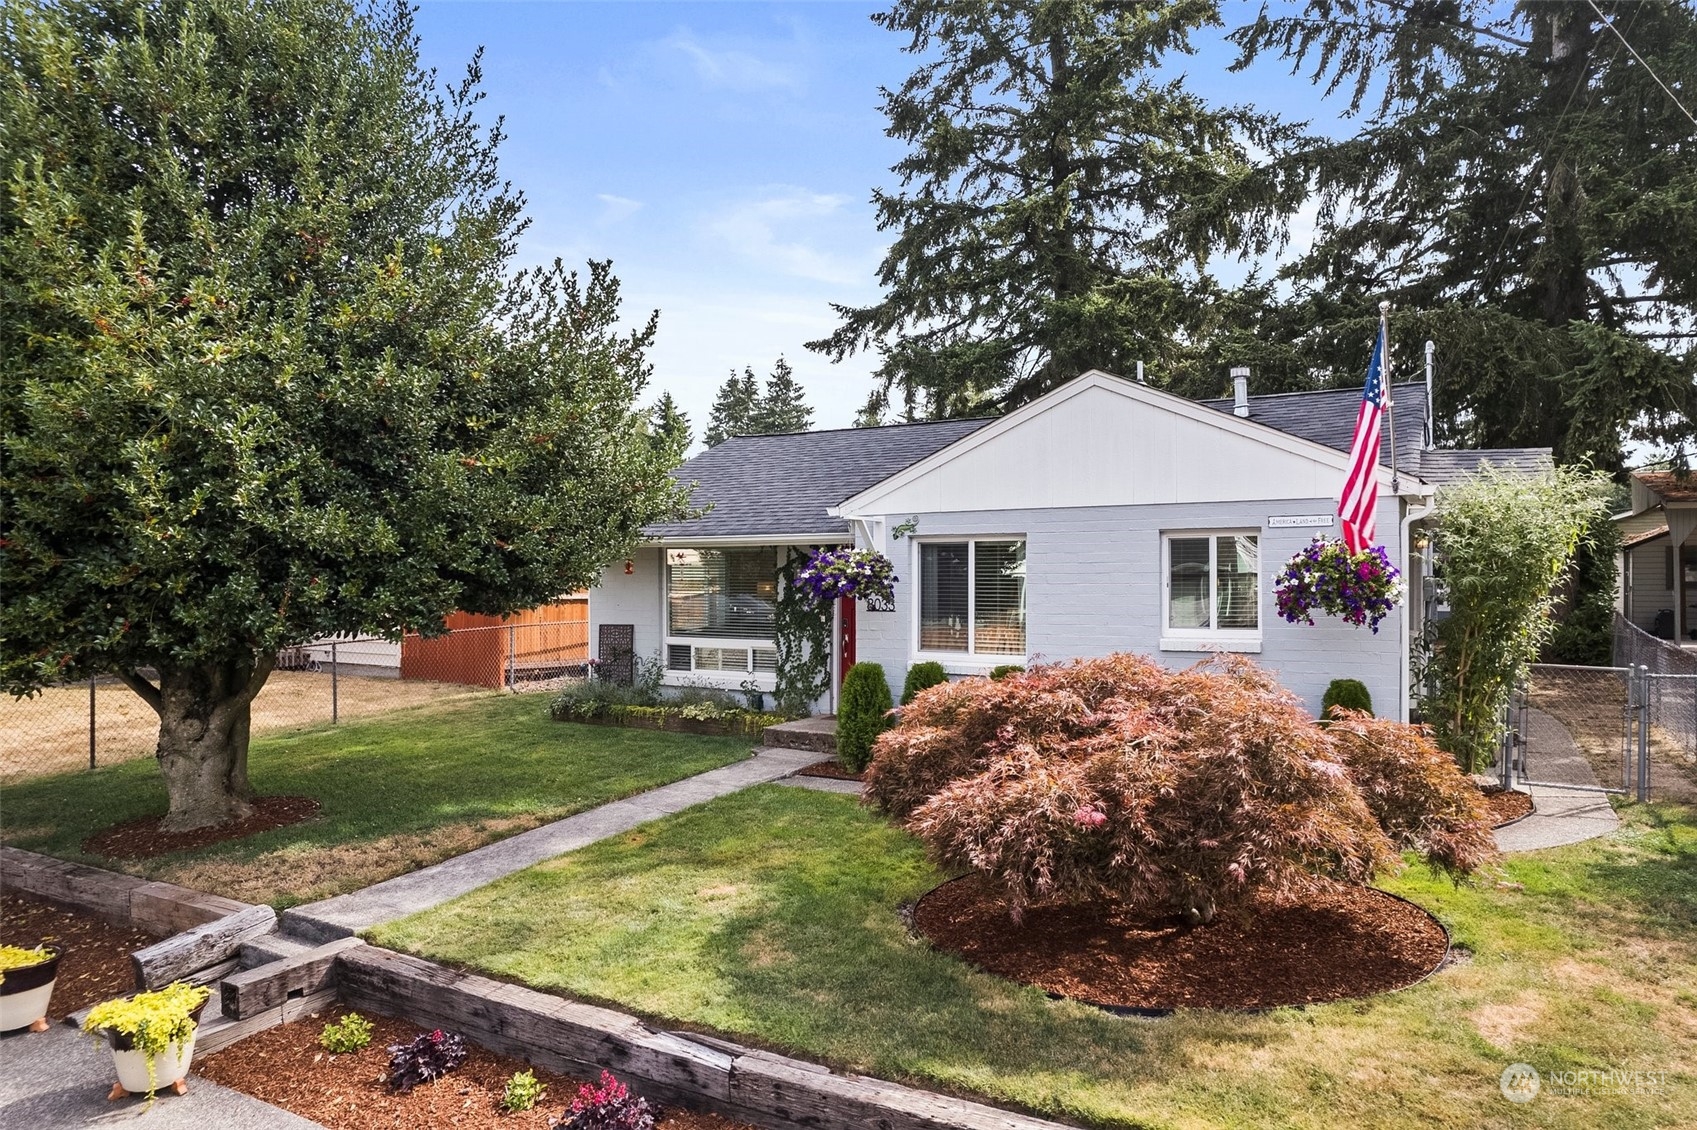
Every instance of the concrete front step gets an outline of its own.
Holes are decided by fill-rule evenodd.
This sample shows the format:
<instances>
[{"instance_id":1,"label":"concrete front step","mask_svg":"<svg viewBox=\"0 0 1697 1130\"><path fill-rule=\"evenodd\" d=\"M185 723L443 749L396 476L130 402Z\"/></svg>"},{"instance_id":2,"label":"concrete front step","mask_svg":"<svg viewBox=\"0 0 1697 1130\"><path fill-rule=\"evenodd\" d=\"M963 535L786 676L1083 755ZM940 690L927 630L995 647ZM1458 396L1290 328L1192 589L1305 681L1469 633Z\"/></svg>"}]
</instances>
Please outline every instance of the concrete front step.
<instances>
[{"instance_id":1,"label":"concrete front step","mask_svg":"<svg viewBox=\"0 0 1697 1130\"><path fill-rule=\"evenodd\" d=\"M762 745L771 748L785 748L818 753L825 757L833 756L836 752L836 736L837 720L831 716L819 716L783 723L766 728L762 733Z\"/></svg>"}]
</instances>

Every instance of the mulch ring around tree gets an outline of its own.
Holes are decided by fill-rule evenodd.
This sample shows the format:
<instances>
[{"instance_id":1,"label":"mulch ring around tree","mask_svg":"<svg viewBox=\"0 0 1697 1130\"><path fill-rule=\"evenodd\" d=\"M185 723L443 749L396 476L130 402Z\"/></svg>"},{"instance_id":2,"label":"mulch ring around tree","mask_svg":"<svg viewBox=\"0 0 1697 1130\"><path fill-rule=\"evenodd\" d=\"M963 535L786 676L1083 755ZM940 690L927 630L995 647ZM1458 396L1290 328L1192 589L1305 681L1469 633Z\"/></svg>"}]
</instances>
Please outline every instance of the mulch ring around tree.
<instances>
[{"instance_id":1,"label":"mulch ring around tree","mask_svg":"<svg viewBox=\"0 0 1697 1130\"><path fill-rule=\"evenodd\" d=\"M130 954L159 940L154 935L131 928L115 926L87 912L15 892L0 897L0 944L30 947L47 942L63 949L47 1016L52 1023L91 1005L129 994L135 987Z\"/></svg>"},{"instance_id":2,"label":"mulch ring around tree","mask_svg":"<svg viewBox=\"0 0 1697 1130\"><path fill-rule=\"evenodd\" d=\"M118 824L91 835L81 845L84 852L116 859L141 859L209 846L309 820L318 813L320 805L315 798L303 796L267 796L254 798L250 816L233 823L177 833L161 831L161 817L149 817Z\"/></svg>"},{"instance_id":3,"label":"mulch ring around tree","mask_svg":"<svg viewBox=\"0 0 1697 1130\"><path fill-rule=\"evenodd\" d=\"M1172 920L1109 907L1028 906L1021 924L1013 923L997 889L981 876L971 875L943 884L922 897L914 909L914 925L935 947L958 955L985 972L1043 989L1052 995L1117 1010L1157 1014L1180 1008L1247 1010L1316 1003L1366 996L1410 986L1437 970L1448 953L1448 933L1429 913L1411 903L1373 888L1345 887L1290 907L1254 906L1249 917L1192 928Z\"/></svg>"},{"instance_id":4,"label":"mulch ring around tree","mask_svg":"<svg viewBox=\"0 0 1697 1130\"><path fill-rule=\"evenodd\" d=\"M865 778L865 773L850 773L834 758L814 763L796 771L797 776L825 778L863 782Z\"/></svg>"},{"instance_id":5,"label":"mulch ring around tree","mask_svg":"<svg viewBox=\"0 0 1697 1130\"><path fill-rule=\"evenodd\" d=\"M576 1094L579 1083L468 1043L465 1063L437 1080L419 1085L405 1095L390 1090L385 1081L389 1045L410 1042L424 1030L393 1018L367 1016L375 1028L371 1045L358 1052L332 1056L317 1044L325 1023L342 1017L347 1010L338 1005L313 1016L261 1032L211 1056L196 1059L192 1072L319 1123L330 1130L391 1130L397 1126L420 1130L543 1130L562 1114ZM548 1089L540 1102L529 1111L506 1113L499 1106L509 1077L527 1069ZM658 1130L755 1130L715 1115L665 1108Z\"/></svg>"},{"instance_id":6,"label":"mulch ring around tree","mask_svg":"<svg viewBox=\"0 0 1697 1130\"><path fill-rule=\"evenodd\" d=\"M1496 787L1481 787L1480 792L1487 808L1492 828L1499 828L1515 822L1533 813L1535 809L1533 799L1528 793Z\"/></svg>"}]
</instances>

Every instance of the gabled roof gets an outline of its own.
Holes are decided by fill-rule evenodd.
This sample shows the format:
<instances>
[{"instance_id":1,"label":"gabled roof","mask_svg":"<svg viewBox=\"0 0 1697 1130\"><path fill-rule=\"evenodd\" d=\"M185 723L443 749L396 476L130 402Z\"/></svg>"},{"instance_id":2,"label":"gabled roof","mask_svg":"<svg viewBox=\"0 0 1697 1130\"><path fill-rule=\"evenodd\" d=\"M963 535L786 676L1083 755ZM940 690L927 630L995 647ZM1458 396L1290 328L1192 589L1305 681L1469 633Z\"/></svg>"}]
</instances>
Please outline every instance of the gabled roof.
<instances>
[{"instance_id":1,"label":"gabled roof","mask_svg":"<svg viewBox=\"0 0 1697 1130\"><path fill-rule=\"evenodd\" d=\"M1467 450L1423 450L1428 391L1422 383L1392 385L1392 411L1395 417L1397 469L1434 485L1443 485L1467 476L1486 463L1499 470L1532 473L1551 470L1554 465L1550 448L1515 448ZM1359 388L1252 396L1248 397L1249 420L1343 451L1350 450L1362 396ZM1216 410L1233 413L1233 399L1213 399L1200 402ZM1389 453L1389 424L1381 424L1382 461Z\"/></svg>"},{"instance_id":2,"label":"gabled roof","mask_svg":"<svg viewBox=\"0 0 1697 1130\"><path fill-rule=\"evenodd\" d=\"M1677 502L1697 502L1697 474L1679 475L1671 471L1637 471L1631 476L1646 487L1660 503Z\"/></svg>"},{"instance_id":3,"label":"gabled roof","mask_svg":"<svg viewBox=\"0 0 1697 1130\"><path fill-rule=\"evenodd\" d=\"M653 539L706 539L766 536L795 538L815 535L826 538L846 537L848 521L830 517L826 510L991 422L986 418L730 438L687 461L673 473L679 480L698 483L693 495L695 506L713 505L709 513L699 518L647 527L644 534Z\"/></svg>"},{"instance_id":4,"label":"gabled roof","mask_svg":"<svg viewBox=\"0 0 1697 1130\"><path fill-rule=\"evenodd\" d=\"M1361 387L1280 394L1251 395L1248 399L1248 420L1339 450L1349 452L1362 399ZM1393 384L1391 396L1395 424L1398 468L1411 471L1424 442L1427 395L1424 383ZM1229 398L1199 401L1203 405L1232 415L1235 402ZM1382 451L1389 460L1389 424L1381 423Z\"/></svg>"}]
</instances>

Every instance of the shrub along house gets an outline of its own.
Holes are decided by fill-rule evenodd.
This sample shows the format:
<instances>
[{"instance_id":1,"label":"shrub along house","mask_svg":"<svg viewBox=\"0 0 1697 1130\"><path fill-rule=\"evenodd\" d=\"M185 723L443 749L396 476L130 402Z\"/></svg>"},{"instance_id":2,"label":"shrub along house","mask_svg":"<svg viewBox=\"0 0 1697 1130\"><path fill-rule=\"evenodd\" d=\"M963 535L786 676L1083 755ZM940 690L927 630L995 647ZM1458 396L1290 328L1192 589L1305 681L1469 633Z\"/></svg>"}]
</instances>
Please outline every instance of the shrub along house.
<instances>
[{"instance_id":1,"label":"shrub along house","mask_svg":"<svg viewBox=\"0 0 1697 1130\"><path fill-rule=\"evenodd\" d=\"M772 689L776 664L774 617L780 566L793 549L835 544L874 549L891 558L899 578L892 606L839 601L832 636L832 689L816 706L830 710L840 673L856 660L880 662L896 691L913 662L936 659L954 677L988 673L995 666L1133 651L1182 667L1217 651L1249 654L1316 709L1328 682L1341 676L1362 680L1381 714L1407 717L1411 636L1419 631L1420 600L1401 605L1374 633L1321 617L1314 626L1284 623L1274 612L1273 581L1286 560L1316 535L1338 536L1334 507L1361 398L1358 389L1251 397L1240 380L1232 400L1196 402L1094 370L1004 417L731 439L693 458L675 473L695 483L694 504L709 511L689 521L653 527L647 545L604 574L590 599L591 645L599 659L617 666L629 654L660 657L669 683ZM1548 465L1548 451L1452 452L1427 448L1426 388L1414 383L1393 388L1398 471L1381 466L1377 534L1417 595L1422 591L1418 522L1431 514L1435 487L1489 460L1505 466Z\"/></svg>"}]
</instances>

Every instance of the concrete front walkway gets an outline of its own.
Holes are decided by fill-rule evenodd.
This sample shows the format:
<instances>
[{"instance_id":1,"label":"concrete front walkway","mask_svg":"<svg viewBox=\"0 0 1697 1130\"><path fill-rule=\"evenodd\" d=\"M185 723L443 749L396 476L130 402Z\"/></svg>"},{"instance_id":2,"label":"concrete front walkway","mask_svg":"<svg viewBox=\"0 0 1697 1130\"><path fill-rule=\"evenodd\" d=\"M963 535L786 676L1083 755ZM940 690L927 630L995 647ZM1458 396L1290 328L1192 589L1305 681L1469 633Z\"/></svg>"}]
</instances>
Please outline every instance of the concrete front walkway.
<instances>
[{"instance_id":1,"label":"concrete front walkway","mask_svg":"<svg viewBox=\"0 0 1697 1130\"><path fill-rule=\"evenodd\" d=\"M818 760L816 752L763 748L746 761L716 769L539 827L419 870L384 881L352 893L291 908L282 915L282 931L319 944L431 908L522 869L691 806L759 784L781 779Z\"/></svg>"},{"instance_id":2,"label":"concrete front walkway","mask_svg":"<svg viewBox=\"0 0 1697 1130\"><path fill-rule=\"evenodd\" d=\"M116 1078L109 1050L68 1025L56 1025L46 1032L5 1036L0 1043L0 1127L39 1130L137 1123L146 1130L322 1130L319 1124L190 1073L186 1095L161 1092L150 1109L142 1097L107 1102L106 1096Z\"/></svg>"},{"instance_id":3,"label":"concrete front walkway","mask_svg":"<svg viewBox=\"0 0 1697 1130\"><path fill-rule=\"evenodd\" d=\"M1499 849L1504 852L1521 852L1566 845L1596 838L1616 830L1620 823L1606 795L1595 790L1599 785L1596 775L1565 727L1554 717L1539 709L1527 710L1527 770L1532 779L1553 784L1527 786L1537 810L1530 816L1495 832Z\"/></svg>"}]
</instances>

